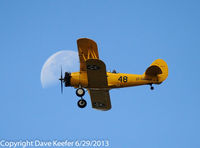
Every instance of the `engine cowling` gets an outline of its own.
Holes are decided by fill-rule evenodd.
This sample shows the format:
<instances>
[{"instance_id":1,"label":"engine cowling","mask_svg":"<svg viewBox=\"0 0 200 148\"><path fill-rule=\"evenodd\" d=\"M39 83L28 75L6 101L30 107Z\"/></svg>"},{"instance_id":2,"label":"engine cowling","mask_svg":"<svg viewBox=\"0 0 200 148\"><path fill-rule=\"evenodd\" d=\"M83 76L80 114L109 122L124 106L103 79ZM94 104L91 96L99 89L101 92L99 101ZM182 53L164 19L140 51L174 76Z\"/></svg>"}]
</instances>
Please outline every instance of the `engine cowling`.
<instances>
[{"instance_id":1,"label":"engine cowling","mask_svg":"<svg viewBox=\"0 0 200 148\"><path fill-rule=\"evenodd\" d=\"M67 72L65 72L64 83L65 83L65 87L71 86L71 73Z\"/></svg>"}]
</instances>

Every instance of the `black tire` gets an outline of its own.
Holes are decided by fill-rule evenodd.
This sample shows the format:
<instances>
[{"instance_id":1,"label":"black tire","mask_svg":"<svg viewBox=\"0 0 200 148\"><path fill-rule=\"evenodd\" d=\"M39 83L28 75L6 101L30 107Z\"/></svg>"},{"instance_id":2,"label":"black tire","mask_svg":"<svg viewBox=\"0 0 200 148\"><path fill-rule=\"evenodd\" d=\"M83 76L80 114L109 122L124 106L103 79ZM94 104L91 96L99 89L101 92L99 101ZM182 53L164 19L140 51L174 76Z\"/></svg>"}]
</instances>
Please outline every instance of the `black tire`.
<instances>
[{"instance_id":1,"label":"black tire","mask_svg":"<svg viewBox=\"0 0 200 148\"><path fill-rule=\"evenodd\" d=\"M76 95L79 97L80 97L84 96L85 92L86 91L82 88L78 88L76 91Z\"/></svg>"},{"instance_id":2,"label":"black tire","mask_svg":"<svg viewBox=\"0 0 200 148\"><path fill-rule=\"evenodd\" d=\"M82 108L86 107L87 103L86 100L82 99L80 99L77 103L77 105L81 108Z\"/></svg>"}]
</instances>

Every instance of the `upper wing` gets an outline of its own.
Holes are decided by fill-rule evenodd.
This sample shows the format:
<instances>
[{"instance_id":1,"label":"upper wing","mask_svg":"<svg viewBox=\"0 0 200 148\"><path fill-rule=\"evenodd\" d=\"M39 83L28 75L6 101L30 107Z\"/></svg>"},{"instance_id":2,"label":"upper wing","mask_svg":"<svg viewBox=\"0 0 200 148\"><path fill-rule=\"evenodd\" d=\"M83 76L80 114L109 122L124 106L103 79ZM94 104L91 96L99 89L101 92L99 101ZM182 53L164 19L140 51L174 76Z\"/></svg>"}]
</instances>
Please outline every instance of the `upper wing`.
<instances>
[{"instance_id":1,"label":"upper wing","mask_svg":"<svg viewBox=\"0 0 200 148\"><path fill-rule=\"evenodd\" d=\"M103 61L99 60L97 45L94 41L86 38L82 38L78 40L77 41L79 54L80 64L80 71L87 71L88 83L88 88L91 99L92 105L92 107L101 110L107 110L111 109L111 105L109 93L109 90L107 89L108 85L106 71L106 67Z\"/></svg>"},{"instance_id":2,"label":"upper wing","mask_svg":"<svg viewBox=\"0 0 200 148\"><path fill-rule=\"evenodd\" d=\"M107 90L90 90L89 88L89 92L91 99L93 109L94 108L99 110L103 110L105 111L111 109L111 105L109 91Z\"/></svg>"},{"instance_id":3,"label":"upper wing","mask_svg":"<svg viewBox=\"0 0 200 148\"><path fill-rule=\"evenodd\" d=\"M86 60L89 59L99 59L98 51L97 46L97 45L93 40L85 38L81 38L77 40L78 50L79 54L80 66L80 71L86 71Z\"/></svg>"}]
</instances>

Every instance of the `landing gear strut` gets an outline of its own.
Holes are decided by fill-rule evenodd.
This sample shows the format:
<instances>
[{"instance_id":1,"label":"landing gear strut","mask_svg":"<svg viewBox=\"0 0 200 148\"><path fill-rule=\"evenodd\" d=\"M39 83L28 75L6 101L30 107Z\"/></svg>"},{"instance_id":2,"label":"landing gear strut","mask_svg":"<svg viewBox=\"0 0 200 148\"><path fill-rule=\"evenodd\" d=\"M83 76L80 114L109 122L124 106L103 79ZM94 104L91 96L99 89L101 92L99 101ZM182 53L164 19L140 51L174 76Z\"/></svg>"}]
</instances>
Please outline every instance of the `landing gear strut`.
<instances>
[{"instance_id":1,"label":"landing gear strut","mask_svg":"<svg viewBox=\"0 0 200 148\"><path fill-rule=\"evenodd\" d=\"M81 87L76 90L76 94L79 98L80 96L81 98L77 103L77 105L81 108L82 108L86 107L87 103L86 100L85 100L82 98L84 96L85 92L85 90Z\"/></svg>"},{"instance_id":2,"label":"landing gear strut","mask_svg":"<svg viewBox=\"0 0 200 148\"><path fill-rule=\"evenodd\" d=\"M154 86L153 88L152 84L150 84L150 89L153 90L154 90Z\"/></svg>"}]
</instances>

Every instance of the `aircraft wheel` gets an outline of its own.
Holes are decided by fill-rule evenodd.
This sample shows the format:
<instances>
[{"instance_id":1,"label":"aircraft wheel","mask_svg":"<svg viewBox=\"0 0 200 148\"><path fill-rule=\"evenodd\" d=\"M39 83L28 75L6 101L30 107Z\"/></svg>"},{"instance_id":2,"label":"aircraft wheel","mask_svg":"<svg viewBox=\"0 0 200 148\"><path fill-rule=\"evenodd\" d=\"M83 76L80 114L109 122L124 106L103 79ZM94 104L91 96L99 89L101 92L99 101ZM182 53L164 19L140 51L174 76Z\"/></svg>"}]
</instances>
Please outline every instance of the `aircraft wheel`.
<instances>
[{"instance_id":1,"label":"aircraft wheel","mask_svg":"<svg viewBox=\"0 0 200 148\"><path fill-rule=\"evenodd\" d=\"M154 90L154 86L153 88L152 84L150 84L150 89L153 90Z\"/></svg>"},{"instance_id":2,"label":"aircraft wheel","mask_svg":"<svg viewBox=\"0 0 200 148\"><path fill-rule=\"evenodd\" d=\"M82 88L78 88L76 91L76 95L80 97L84 96L85 92L86 91Z\"/></svg>"},{"instance_id":3,"label":"aircraft wheel","mask_svg":"<svg viewBox=\"0 0 200 148\"><path fill-rule=\"evenodd\" d=\"M82 99L80 99L77 104L78 104L79 107L82 108L86 107L87 103L86 100Z\"/></svg>"},{"instance_id":4,"label":"aircraft wheel","mask_svg":"<svg viewBox=\"0 0 200 148\"><path fill-rule=\"evenodd\" d=\"M152 86L149 88L152 90L154 90L154 87Z\"/></svg>"}]
</instances>

